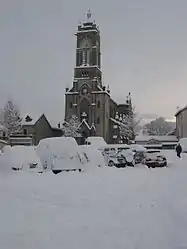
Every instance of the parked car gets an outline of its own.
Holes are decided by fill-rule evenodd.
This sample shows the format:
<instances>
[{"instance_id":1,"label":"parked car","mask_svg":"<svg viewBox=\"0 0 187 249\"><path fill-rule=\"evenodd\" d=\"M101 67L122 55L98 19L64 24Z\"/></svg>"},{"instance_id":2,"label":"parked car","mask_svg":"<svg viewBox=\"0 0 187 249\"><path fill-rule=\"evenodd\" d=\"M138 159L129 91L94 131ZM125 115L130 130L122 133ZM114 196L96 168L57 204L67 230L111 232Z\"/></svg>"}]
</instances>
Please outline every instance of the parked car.
<instances>
[{"instance_id":1,"label":"parked car","mask_svg":"<svg viewBox=\"0 0 187 249\"><path fill-rule=\"evenodd\" d=\"M147 150L145 153L145 157L144 161L145 165L147 165L148 168L163 167L167 166L167 161L166 157L162 154L161 154L160 150L155 150L151 149L153 150Z\"/></svg>"},{"instance_id":2,"label":"parked car","mask_svg":"<svg viewBox=\"0 0 187 249\"><path fill-rule=\"evenodd\" d=\"M107 163L109 167L116 166L118 168L127 166L126 165L126 161L124 157L120 155L116 154L117 155L109 155L107 159L108 163Z\"/></svg>"},{"instance_id":3,"label":"parked car","mask_svg":"<svg viewBox=\"0 0 187 249\"><path fill-rule=\"evenodd\" d=\"M143 146L141 145L136 144L132 144L131 146L130 144L130 147L134 153L134 158L135 164L137 164L142 163L145 158L145 153L147 149Z\"/></svg>"},{"instance_id":4,"label":"parked car","mask_svg":"<svg viewBox=\"0 0 187 249\"><path fill-rule=\"evenodd\" d=\"M91 145L87 146L89 145L79 145L80 150L85 159L86 163L85 161L85 166L86 170L88 168L101 167L105 167L106 165L106 163L103 156L100 151L95 148L95 147Z\"/></svg>"},{"instance_id":5,"label":"parked car","mask_svg":"<svg viewBox=\"0 0 187 249\"><path fill-rule=\"evenodd\" d=\"M84 161L82 161L83 157L79 147L75 139L71 137L54 137L50 138L45 138L41 140L40 141L36 149L37 152L41 160L42 165L44 170L51 170L55 174L66 171L75 171L73 170L82 171L84 168Z\"/></svg>"},{"instance_id":6,"label":"parked car","mask_svg":"<svg viewBox=\"0 0 187 249\"><path fill-rule=\"evenodd\" d=\"M104 157L107 165L111 167L111 166L115 166L119 168L121 167L125 167L126 165L133 166L134 166L134 155L132 151L128 145L124 144L116 144L109 145L108 143L108 145L98 148Z\"/></svg>"},{"instance_id":7,"label":"parked car","mask_svg":"<svg viewBox=\"0 0 187 249\"><path fill-rule=\"evenodd\" d=\"M135 164L139 164L142 163L145 158L145 152L141 151L136 151L138 152L135 152L134 156Z\"/></svg>"}]
</instances>

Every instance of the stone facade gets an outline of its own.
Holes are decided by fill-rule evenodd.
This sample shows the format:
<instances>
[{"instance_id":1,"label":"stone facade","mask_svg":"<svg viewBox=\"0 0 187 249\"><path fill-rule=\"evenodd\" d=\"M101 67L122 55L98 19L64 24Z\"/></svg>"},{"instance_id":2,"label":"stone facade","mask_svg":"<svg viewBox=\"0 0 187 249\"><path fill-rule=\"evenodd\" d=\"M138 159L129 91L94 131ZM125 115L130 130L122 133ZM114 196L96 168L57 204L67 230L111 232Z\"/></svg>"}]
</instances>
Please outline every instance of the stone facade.
<instances>
[{"instance_id":1,"label":"stone facade","mask_svg":"<svg viewBox=\"0 0 187 249\"><path fill-rule=\"evenodd\" d=\"M109 87L105 87L102 81L101 60L100 33L100 31L96 24L90 20L90 12L89 17L87 21L80 25L78 27L76 34L77 39L76 52L76 66L74 70L74 79L72 88L66 88L65 99L65 119L74 115L78 116L82 122L84 120L82 131L85 136L100 136L104 138L107 143L116 143L117 141L114 136L113 126L116 124L111 121L115 118L116 112L123 113L127 113L131 107L131 102L126 99L124 104L118 105L115 101L111 99Z\"/></svg>"},{"instance_id":2,"label":"stone facade","mask_svg":"<svg viewBox=\"0 0 187 249\"><path fill-rule=\"evenodd\" d=\"M176 115L175 113L176 121L176 134L178 139L187 137L187 106L177 111Z\"/></svg>"}]
</instances>

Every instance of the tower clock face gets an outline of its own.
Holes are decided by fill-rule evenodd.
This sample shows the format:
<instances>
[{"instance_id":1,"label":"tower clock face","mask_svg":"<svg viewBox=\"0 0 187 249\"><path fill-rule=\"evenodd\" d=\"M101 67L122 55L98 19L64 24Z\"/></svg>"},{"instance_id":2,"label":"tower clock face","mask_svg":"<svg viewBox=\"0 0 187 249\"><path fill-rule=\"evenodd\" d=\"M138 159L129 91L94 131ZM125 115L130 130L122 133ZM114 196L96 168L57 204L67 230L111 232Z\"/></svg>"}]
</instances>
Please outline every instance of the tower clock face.
<instances>
[{"instance_id":1,"label":"tower clock face","mask_svg":"<svg viewBox=\"0 0 187 249\"><path fill-rule=\"evenodd\" d=\"M84 38L81 42L81 43L80 47L83 48L90 48L91 46L91 42L88 38Z\"/></svg>"}]
</instances>

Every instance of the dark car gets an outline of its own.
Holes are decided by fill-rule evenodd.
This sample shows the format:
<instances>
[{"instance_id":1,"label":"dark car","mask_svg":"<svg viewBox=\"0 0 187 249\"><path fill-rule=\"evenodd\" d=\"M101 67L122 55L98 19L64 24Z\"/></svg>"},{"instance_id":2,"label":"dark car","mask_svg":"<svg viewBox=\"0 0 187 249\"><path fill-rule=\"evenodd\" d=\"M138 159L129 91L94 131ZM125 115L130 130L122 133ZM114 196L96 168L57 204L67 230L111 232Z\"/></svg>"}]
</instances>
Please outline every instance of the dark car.
<instances>
[{"instance_id":1,"label":"dark car","mask_svg":"<svg viewBox=\"0 0 187 249\"><path fill-rule=\"evenodd\" d=\"M148 168L163 167L167 166L167 160L165 156L161 154L162 153L158 150L148 150L145 154L145 158L144 160L145 166L146 164Z\"/></svg>"}]
</instances>

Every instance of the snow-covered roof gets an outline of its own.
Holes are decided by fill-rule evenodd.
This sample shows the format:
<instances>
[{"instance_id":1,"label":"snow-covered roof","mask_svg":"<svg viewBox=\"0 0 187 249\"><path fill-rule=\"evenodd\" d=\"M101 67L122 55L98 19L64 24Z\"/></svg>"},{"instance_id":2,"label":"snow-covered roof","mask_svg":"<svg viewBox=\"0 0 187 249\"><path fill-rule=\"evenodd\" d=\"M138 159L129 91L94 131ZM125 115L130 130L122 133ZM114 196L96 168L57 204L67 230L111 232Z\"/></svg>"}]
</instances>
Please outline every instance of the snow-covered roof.
<instances>
[{"instance_id":1,"label":"snow-covered roof","mask_svg":"<svg viewBox=\"0 0 187 249\"><path fill-rule=\"evenodd\" d=\"M116 124L119 125L121 125L121 122L120 122L115 119L110 117L110 120Z\"/></svg>"},{"instance_id":2,"label":"snow-covered roof","mask_svg":"<svg viewBox=\"0 0 187 249\"><path fill-rule=\"evenodd\" d=\"M84 118L80 124L79 123L79 128L83 125L81 124L85 124L89 130L93 129L96 130L95 124L93 122L91 126L89 125L85 119Z\"/></svg>"},{"instance_id":3,"label":"snow-covered roof","mask_svg":"<svg viewBox=\"0 0 187 249\"><path fill-rule=\"evenodd\" d=\"M140 136L136 136L135 141L138 142L138 141L145 142L152 140L156 140L162 142L171 142L178 141L177 137L172 135L170 136L156 136L142 135L138 135Z\"/></svg>"},{"instance_id":4,"label":"snow-covered roof","mask_svg":"<svg viewBox=\"0 0 187 249\"><path fill-rule=\"evenodd\" d=\"M23 118L22 125L33 125L40 119L43 114L49 123L51 127L52 128L59 129L58 126L58 124L56 123L51 119L43 113L41 113L37 115L32 115L28 114L24 115ZM32 120L33 121L27 122L25 120L25 119L28 115Z\"/></svg>"},{"instance_id":5,"label":"snow-covered roof","mask_svg":"<svg viewBox=\"0 0 187 249\"><path fill-rule=\"evenodd\" d=\"M84 122L84 124L85 124L90 131L91 128L85 119L83 119L79 126L80 128Z\"/></svg>"},{"instance_id":6,"label":"snow-covered roof","mask_svg":"<svg viewBox=\"0 0 187 249\"><path fill-rule=\"evenodd\" d=\"M91 28L93 29L83 30L77 31L76 34L81 33L95 32L98 33L96 32L100 32L95 28L96 29Z\"/></svg>"},{"instance_id":7,"label":"snow-covered roof","mask_svg":"<svg viewBox=\"0 0 187 249\"><path fill-rule=\"evenodd\" d=\"M104 90L100 91L94 91L91 93L96 94L106 94L110 96L110 94L106 91L102 91Z\"/></svg>"}]
</instances>

